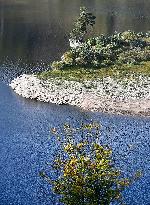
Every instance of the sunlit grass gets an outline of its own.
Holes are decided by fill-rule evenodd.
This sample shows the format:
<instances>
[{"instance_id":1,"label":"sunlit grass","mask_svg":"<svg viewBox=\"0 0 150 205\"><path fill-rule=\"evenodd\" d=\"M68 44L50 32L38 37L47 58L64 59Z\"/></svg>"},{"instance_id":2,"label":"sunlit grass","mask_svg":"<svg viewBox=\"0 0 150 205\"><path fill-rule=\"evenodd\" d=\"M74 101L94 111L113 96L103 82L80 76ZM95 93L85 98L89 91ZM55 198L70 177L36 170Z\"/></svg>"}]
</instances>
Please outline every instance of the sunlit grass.
<instances>
[{"instance_id":1,"label":"sunlit grass","mask_svg":"<svg viewBox=\"0 0 150 205\"><path fill-rule=\"evenodd\" d=\"M78 67L68 68L61 70L51 70L43 72L39 74L38 73L38 77L43 79L46 80L53 78L55 78L65 80L70 80L77 81L81 82L87 80L96 80L101 79L107 77L111 77L117 79L123 80L125 78L129 78L130 80L130 76L133 75L137 76L138 75L150 76L150 61L146 61L148 62L142 62L141 64L137 65L124 65L118 66L120 65L115 65L110 67L104 68L80 68Z\"/></svg>"}]
</instances>

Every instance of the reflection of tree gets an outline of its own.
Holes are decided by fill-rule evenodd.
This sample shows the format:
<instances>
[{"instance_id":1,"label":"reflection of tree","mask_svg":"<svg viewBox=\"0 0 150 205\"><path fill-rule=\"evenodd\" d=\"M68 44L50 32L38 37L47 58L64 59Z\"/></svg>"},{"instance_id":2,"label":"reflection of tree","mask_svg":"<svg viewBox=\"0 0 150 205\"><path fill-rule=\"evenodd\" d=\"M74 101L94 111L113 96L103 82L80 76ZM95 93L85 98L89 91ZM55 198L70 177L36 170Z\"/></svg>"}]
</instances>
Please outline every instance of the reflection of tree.
<instances>
[{"instance_id":1,"label":"reflection of tree","mask_svg":"<svg viewBox=\"0 0 150 205\"><path fill-rule=\"evenodd\" d=\"M96 2L96 7L97 15L96 13L97 19L97 29L96 27L97 33L111 33L115 31L113 30L121 31L131 29L131 30L140 31L144 31L149 30L149 21L150 17L149 12L150 6L150 2L145 0L141 1L142 0L137 0L133 1L127 0L118 1L114 0L105 1L101 0L102 1L98 0Z\"/></svg>"},{"instance_id":2,"label":"reflection of tree","mask_svg":"<svg viewBox=\"0 0 150 205\"><path fill-rule=\"evenodd\" d=\"M124 15L122 16L121 17L120 24L121 30L127 30L129 29L134 30L138 32L139 31L147 31L149 28L149 19L150 17L148 12L150 8L150 3L147 2L149 1L143 1L137 0L136 3L131 1L126 1L121 3L121 4L120 10L123 10Z\"/></svg>"},{"instance_id":3,"label":"reflection of tree","mask_svg":"<svg viewBox=\"0 0 150 205\"><path fill-rule=\"evenodd\" d=\"M32 59L33 60L40 60L39 57L39 56L43 59L50 61L54 60L57 56L60 57L64 51L65 44L64 39L65 31L59 27L59 26L54 23L52 23L52 24L38 27L38 25L34 26L31 28L30 29L26 40L26 44L28 47L27 57ZM28 51L32 51L31 53Z\"/></svg>"},{"instance_id":4,"label":"reflection of tree","mask_svg":"<svg viewBox=\"0 0 150 205\"><path fill-rule=\"evenodd\" d=\"M115 33L113 32L115 31L116 19L115 15L112 11L112 13L108 13L106 18L107 32L109 34Z\"/></svg>"},{"instance_id":5,"label":"reflection of tree","mask_svg":"<svg viewBox=\"0 0 150 205\"><path fill-rule=\"evenodd\" d=\"M4 29L4 17L3 6L1 6L0 9L0 54L1 52L2 48L2 44Z\"/></svg>"},{"instance_id":6,"label":"reflection of tree","mask_svg":"<svg viewBox=\"0 0 150 205\"><path fill-rule=\"evenodd\" d=\"M0 11L0 37L2 37L4 32L4 17L3 6Z\"/></svg>"}]
</instances>

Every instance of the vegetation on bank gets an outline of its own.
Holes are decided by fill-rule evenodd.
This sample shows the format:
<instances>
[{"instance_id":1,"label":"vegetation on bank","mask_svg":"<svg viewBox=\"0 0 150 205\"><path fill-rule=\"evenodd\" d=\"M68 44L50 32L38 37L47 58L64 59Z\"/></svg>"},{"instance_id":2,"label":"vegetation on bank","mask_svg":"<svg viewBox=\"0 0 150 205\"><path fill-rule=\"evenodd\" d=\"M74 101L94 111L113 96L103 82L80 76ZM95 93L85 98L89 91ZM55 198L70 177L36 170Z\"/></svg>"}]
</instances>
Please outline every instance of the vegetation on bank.
<instances>
[{"instance_id":1,"label":"vegetation on bank","mask_svg":"<svg viewBox=\"0 0 150 205\"><path fill-rule=\"evenodd\" d=\"M37 76L44 79L55 78L80 81L85 80L101 78L108 76L122 79L134 74L150 75L150 32L141 32L137 33L132 31L127 31L120 33L114 33L113 35L107 36L101 35L97 37L87 38L86 34L87 34L89 28L95 24L95 18L96 18L93 14L88 12L86 8L80 8L80 14L75 23L73 29L70 34L70 50L64 53L60 61L54 61L51 66L52 70L47 71L42 73Z\"/></svg>"},{"instance_id":2,"label":"vegetation on bank","mask_svg":"<svg viewBox=\"0 0 150 205\"><path fill-rule=\"evenodd\" d=\"M100 144L101 135L100 130L100 123L93 122L89 124L83 124L79 127L75 128L66 123L62 129L58 128L51 128L52 136L51 142L53 140L56 144L56 155L51 165L50 173L46 173L42 171L40 174L45 180L52 185L53 191L59 198L59 202L66 205L101 205L103 204L108 205L112 202L119 202L116 204L124 204L122 193L124 189L130 185L137 179L142 175L138 171L133 177L127 178L127 173L123 175L121 171L115 166L112 155L112 151L110 147L105 145ZM53 175L50 174L52 170L54 170L53 177L55 178L49 177Z\"/></svg>"},{"instance_id":3,"label":"vegetation on bank","mask_svg":"<svg viewBox=\"0 0 150 205\"><path fill-rule=\"evenodd\" d=\"M52 69L56 70L63 69L67 67L71 67L78 66L86 68L100 68L104 67L106 68L115 65L121 66L125 64L128 65L137 65L141 63L141 62L148 61L150 60L150 33L137 33L130 31L126 31L121 33L116 33L110 36L107 36L101 35L98 37L96 37L88 39L84 42L75 47L73 47L62 56L61 61L57 61L52 63Z\"/></svg>"},{"instance_id":4,"label":"vegetation on bank","mask_svg":"<svg viewBox=\"0 0 150 205\"><path fill-rule=\"evenodd\" d=\"M80 67L76 66L76 67L67 68L60 70L51 70L43 72L39 74L38 75L39 78L46 80L50 80L51 78L55 79L66 80L82 82L86 80L93 80L102 79L106 77L113 77L111 78L122 80L127 79L131 80L131 76L133 80L137 75L148 76L150 76L150 61L146 61L148 62L143 62L138 65L124 65L126 64L119 66L120 65L115 65L105 68L99 68L101 69L95 68L88 68Z\"/></svg>"}]
</instances>

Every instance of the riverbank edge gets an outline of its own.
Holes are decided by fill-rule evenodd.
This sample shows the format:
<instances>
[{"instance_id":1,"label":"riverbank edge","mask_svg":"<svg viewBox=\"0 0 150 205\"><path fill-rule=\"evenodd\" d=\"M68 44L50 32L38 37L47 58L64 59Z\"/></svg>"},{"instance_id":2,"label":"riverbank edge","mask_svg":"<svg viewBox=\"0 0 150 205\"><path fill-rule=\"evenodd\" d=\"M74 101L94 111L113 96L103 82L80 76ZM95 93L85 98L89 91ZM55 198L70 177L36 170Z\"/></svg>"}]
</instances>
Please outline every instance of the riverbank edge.
<instances>
[{"instance_id":1,"label":"riverbank edge","mask_svg":"<svg viewBox=\"0 0 150 205\"><path fill-rule=\"evenodd\" d=\"M85 88L81 83L73 81L63 81L55 79L48 80L44 80L40 79L35 75L24 74L11 81L9 85L14 91L16 93L21 96L26 98L33 99L44 102L53 103L61 105L63 104L67 104L80 107L84 110L87 110L95 112L99 112L126 115L141 116L150 117L150 98L133 99L123 100L118 99L114 99L109 96L98 96L95 90L90 91Z\"/></svg>"}]
</instances>

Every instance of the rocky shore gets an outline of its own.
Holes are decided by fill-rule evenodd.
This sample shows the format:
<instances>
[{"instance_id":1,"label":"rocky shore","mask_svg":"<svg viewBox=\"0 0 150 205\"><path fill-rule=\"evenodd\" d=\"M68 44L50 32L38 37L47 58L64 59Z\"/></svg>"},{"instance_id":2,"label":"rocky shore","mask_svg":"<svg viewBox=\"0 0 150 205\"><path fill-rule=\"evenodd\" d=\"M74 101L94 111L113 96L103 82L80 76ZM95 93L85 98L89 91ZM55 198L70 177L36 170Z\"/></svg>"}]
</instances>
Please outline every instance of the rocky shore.
<instances>
[{"instance_id":1,"label":"rocky shore","mask_svg":"<svg viewBox=\"0 0 150 205\"><path fill-rule=\"evenodd\" d=\"M18 94L26 98L34 99L45 102L49 102L57 104L68 104L80 107L86 110L106 112L120 114L126 114L137 115L150 116L150 77L139 76L132 78L134 76L130 76L130 80L125 78L123 81L116 80L109 77L105 78L101 80L79 82L73 81L69 81L58 79L54 79L44 80L40 79L35 75L30 75L24 74L14 79L10 84L10 87Z\"/></svg>"}]
</instances>

